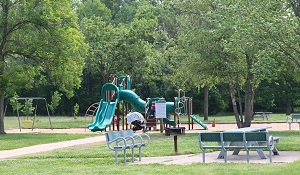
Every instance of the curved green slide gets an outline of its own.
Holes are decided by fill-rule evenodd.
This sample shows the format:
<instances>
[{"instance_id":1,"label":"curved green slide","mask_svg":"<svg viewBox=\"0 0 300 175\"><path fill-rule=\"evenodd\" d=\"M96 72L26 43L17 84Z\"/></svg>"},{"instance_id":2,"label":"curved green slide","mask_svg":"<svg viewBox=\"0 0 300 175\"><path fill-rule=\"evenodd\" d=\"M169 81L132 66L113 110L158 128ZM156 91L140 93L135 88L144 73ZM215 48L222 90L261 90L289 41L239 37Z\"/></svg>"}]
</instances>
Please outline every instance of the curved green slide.
<instances>
[{"instance_id":1,"label":"curved green slide","mask_svg":"<svg viewBox=\"0 0 300 175\"><path fill-rule=\"evenodd\" d=\"M146 101L142 100L136 93L130 90L120 90L119 92L119 96L120 100L123 100L128 102L131 103L134 109L139 112L145 112ZM166 113L173 113L174 111L174 103L172 102L166 102Z\"/></svg>"},{"instance_id":2,"label":"curved green slide","mask_svg":"<svg viewBox=\"0 0 300 175\"><path fill-rule=\"evenodd\" d=\"M92 131L102 131L111 124L111 123L113 119L117 103L117 101L113 102L102 102L102 105L100 102L100 106L97 111L94 123L88 126L88 128ZM102 99L101 101L103 101Z\"/></svg>"},{"instance_id":3,"label":"curved green slide","mask_svg":"<svg viewBox=\"0 0 300 175\"><path fill-rule=\"evenodd\" d=\"M99 105L97 112L96 111L94 122L88 126L88 129L92 131L102 131L111 124L111 123L113 119L117 103L118 103L119 99L118 94L119 94L119 90L118 87L113 84L109 83L107 83L102 87L101 94L102 98ZM114 102L108 101L107 102L102 99L105 99L105 92L109 90L114 90L117 96L117 97Z\"/></svg>"},{"instance_id":4,"label":"curved green slide","mask_svg":"<svg viewBox=\"0 0 300 175\"><path fill-rule=\"evenodd\" d=\"M193 115L190 115L191 118L196 122L202 126L205 130L209 128L206 126L206 125Z\"/></svg>"}]
</instances>

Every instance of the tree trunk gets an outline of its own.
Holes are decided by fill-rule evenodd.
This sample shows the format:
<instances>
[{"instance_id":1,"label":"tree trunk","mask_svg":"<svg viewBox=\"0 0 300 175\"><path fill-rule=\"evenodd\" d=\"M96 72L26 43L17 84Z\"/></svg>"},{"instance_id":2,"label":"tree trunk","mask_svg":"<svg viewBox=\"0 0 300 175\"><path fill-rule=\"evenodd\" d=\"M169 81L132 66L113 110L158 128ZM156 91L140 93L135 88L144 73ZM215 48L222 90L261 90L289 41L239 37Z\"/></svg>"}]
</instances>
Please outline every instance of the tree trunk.
<instances>
[{"instance_id":1,"label":"tree trunk","mask_svg":"<svg viewBox=\"0 0 300 175\"><path fill-rule=\"evenodd\" d=\"M5 83L3 78L4 74L4 59L2 54L0 54L0 134L5 134L4 127L4 95Z\"/></svg>"},{"instance_id":2,"label":"tree trunk","mask_svg":"<svg viewBox=\"0 0 300 175\"><path fill-rule=\"evenodd\" d=\"M245 120L244 127L250 127L251 125L252 118L253 114L253 88L251 84L252 77L251 73L248 73L245 85Z\"/></svg>"},{"instance_id":3,"label":"tree trunk","mask_svg":"<svg viewBox=\"0 0 300 175\"><path fill-rule=\"evenodd\" d=\"M242 124L239 118L239 115L236 102L234 90L234 85L231 77L228 73L228 76L229 86L231 98L233 107L234 114L238 128L241 128L242 126Z\"/></svg>"},{"instance_id":4,"label":"tree trunk","mask_svg":"<svg viewBox=\"0 0 300 175\"><path fill-rule=\"evenodd\" d=\"M237 80L237 90L238 98L239 106L239 110L240 122L242 126L240 127L243 127L244 122L243 115L243 111L242 100L239 84ZM237 79L238 81L238 78Z\"/></svg>"},{"instance_id":5,"label":"tree trunk","mask_svg":"<svg viewBox=\"0 0 300 175\"><path fill-rule=\"evenodd\" d=\"M6 134L6 132L4 130L4 95L0 95L0 134Z\"/></svg>"},{"instance_id":6,"label":"tree trunk","mask_svg":"<svg viewBox=\"0 0 300 175\"><path fill-rule=\"evenodd\" d=\"M208 120L208 101L209 87L208 86L204 86L204 120Z\"/></svg>"},{"instance_id":7,"label":"tree trunk","mask_svg":"<svg viewBox=\"0 0 300 175\"><path fill-rule=\"evenodd\" d=\"M286 115L290 115L291 113L291 101L289 98L286 102Z\"/></svg>"}]
</instances>

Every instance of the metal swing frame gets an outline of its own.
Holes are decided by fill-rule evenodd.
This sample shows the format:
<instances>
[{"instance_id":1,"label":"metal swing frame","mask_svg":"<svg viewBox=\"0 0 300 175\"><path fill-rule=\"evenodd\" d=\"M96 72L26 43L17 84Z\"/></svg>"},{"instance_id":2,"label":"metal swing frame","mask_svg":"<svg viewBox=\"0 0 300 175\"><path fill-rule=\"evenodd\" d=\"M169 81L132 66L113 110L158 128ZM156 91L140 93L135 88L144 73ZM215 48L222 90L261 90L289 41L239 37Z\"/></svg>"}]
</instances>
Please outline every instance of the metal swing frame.
<instances>
[{"instance_id":1,"label":"metal swing frame","mask_svg":"<svg viewBox=\"0 0 300 175\"><path fill-rule=\"evenodd\" d=\"M37 108L38 100L43 100L45 103L45 105L47 112L50 124L51 130L53 130L52 124L49 111L48 106L47 100L45 98L41 97L21 97L17 98L11 97L13 98L8 98L6 102L5 110L4 111L4 118L5 116L5 115L7 107L8 104L11 99L15 100L16 104L16 109L18 118L18 122L20 131L21 133L21 127L20 116L18 106L18 101L21 100L26 100L24 101L31 100L36 100L35 114L36 114ZM32 132L34 128L35 119L36 115L34 115L34 118L32 124Z\"/></svg>"}]
</instances>

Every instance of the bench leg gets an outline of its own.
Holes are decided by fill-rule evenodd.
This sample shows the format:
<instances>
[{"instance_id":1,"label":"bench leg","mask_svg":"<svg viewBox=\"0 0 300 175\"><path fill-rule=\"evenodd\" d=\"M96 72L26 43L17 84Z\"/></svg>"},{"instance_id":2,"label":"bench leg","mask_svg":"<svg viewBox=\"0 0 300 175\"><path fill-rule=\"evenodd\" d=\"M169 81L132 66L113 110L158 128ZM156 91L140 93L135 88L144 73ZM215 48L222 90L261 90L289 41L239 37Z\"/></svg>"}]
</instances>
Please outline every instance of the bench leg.
<instances>
[{"instance_id":1,"label":"bench leg","mask_svg":"<svg viewBox=\"0 0 300 175\"><path fill-rule=\"evenodd\" d=\"M124 163L128 162L126 160L126 149L124 149Z\"/></svg>"},{"instance_id":2,"label":"bench leg","mask_svg":"<svg viewBox=\"0 0 300 175\"><path fill-rule=\"evenodd\" d=\"M269 155L270 163L272 163L272 150L270 149L269 151Z\"/></svg>"},{"instance_id":3,"label":"bench leg","mask_svg":"<svg viewBox=\"0 0 300 175\"><path fill-rule=\"evenodd\" d=\"M250 158L249 159L250 155L249 151L250 151L248 148L246 151L247 155L246 153L247 163L249 163L249 160Z\"/></svg>"},{"instance_id":4,"label":"bench leg","mask_svg":"<svg viewBox=\"0 0 300 175\"><path fill-rule=\"evenodd\" d=\"M256 149L256 150L259 155L261 159L266 159L267 158L262 149Z\"/></svg>"},{"instance_id":5,"label":"bench leg","mask_svg":"<svg viewBox=\"0 0 300 175\"><path fill-rule=\"evenodd\" d=\"M235 148L232 155L238 155L241 149L240 148L236 148L236 150Z\"/></svg>"},{"instance_id":6,"label":"bench leg","mask_svg":"<svg viewBox=\"0 0 300 175\"><path fill-rule=\"evenodd\" d=\"M139 147L139 161L141 161L141 147Z\"/></svg>"},{"instance_id":7,"label":"bench leg","mask_svg":"<svg viewBox=\"0 0 300 175\"><path fill-rule=\"evenodd\" d=\"M115 161L117 164L118 160L118 151L115 151Z\"/></svg>"},{"instance_id":8,"label":"bench leg","mask_svg":"<svg viewBox=\"0 0 300 175\"><path fill-rule=\"evenodd\" d=\"M132 162L134 162L134 148L132 148Z\"/></svg>"},{"instance_id":9,"label":"bench leg","mask_svg":"<svg viewBox=\"0 0 300 175\"><path fill-rule=\"evenodd\" d=\"M256 151L262 160L263 159L267 159L267 158L262 149L256 149ZM251 145L255 146L259 146L259 143L257 142L251 142Z\"/></svg>"},{"instance_id":10,"label":"bench leg","mask_svg":"<svg viewBox=\"0 0 300 175\"><path fill-rule=\"evenodd\" d=\"M279 155L279 153L276 147L274 145L274 149L272 151L274 155Z\"/></svg>"},{"instance_id":11,"label":"bench leg","mask_svg":"<svg viewBox=\"0 0 300 175\"><path fill-rule=\"evenodd\" d=\"M291 122L288 122L289 128L290 131L291 129Z\"/></svg>"},{"instance_id":12,"label":"bench leg","mask_svg":"<svg viewBox=\"0 0 300 175\"><path fill-rule=\"evenodd\" d=\"M224 154L225 154L224 150L221 150L221 151L218 156L217 159L224 159Z\"/></svg>"},{"instance_id":13,"label":"bench leg","mask_svg":"<svg viewBox=\"0 0 300 175\"><path fill-rule=\"evenodd\" d=\"M227 150L224 150L224 162L227 163Z\"/></svg>"},{"instance_id":14,"label":"bench leg","mask_svg":"<svg viewBox=\"0 0 300 175\"><path fill-rule=\"evenodd\" d=\"M205 150L202 150L202 158L204 164L205 162Z\"/></svg>"}]
</instances>

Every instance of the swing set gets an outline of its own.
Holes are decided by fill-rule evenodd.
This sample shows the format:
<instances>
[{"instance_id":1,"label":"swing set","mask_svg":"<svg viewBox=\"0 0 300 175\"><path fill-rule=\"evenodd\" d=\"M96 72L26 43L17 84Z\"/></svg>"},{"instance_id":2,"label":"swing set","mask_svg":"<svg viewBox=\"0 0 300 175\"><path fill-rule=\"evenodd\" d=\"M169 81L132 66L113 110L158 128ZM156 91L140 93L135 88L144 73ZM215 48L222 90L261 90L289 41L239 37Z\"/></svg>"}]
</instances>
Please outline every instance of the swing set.
<instances>
[{"instance_id":1,"label":"swing set","mask_svg":"<svg viewBox=\"0 0 300 175\"><path fill-rule=\"evenodd\" d=\"M35 105L34 118L32 121L32 132L34 127L35 122L37 109L38 105L38 101L41 100L45 102L45 106L47 111L47 114L49 119L51 130L53 130L52 124L49 112L47 101L45 98L39 97L24 97L16 98L12 97L14 98L8 98L6 104L4 112L4 117L6 112L6 111L9 101L14 100L15 100L16 110L18 118L18 122L20 131L21 133L21 125L20 114L19 110L18 101L23 100L25 100L25 104L28 104L29 102L29 100L36 101ZM25 123L29 123L28 120L26 121L23 122ZM30 122L31 124L31 121Z\"/></svg>"}]
</instances>

